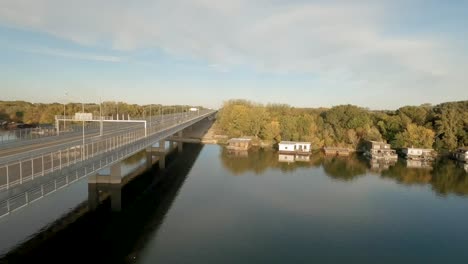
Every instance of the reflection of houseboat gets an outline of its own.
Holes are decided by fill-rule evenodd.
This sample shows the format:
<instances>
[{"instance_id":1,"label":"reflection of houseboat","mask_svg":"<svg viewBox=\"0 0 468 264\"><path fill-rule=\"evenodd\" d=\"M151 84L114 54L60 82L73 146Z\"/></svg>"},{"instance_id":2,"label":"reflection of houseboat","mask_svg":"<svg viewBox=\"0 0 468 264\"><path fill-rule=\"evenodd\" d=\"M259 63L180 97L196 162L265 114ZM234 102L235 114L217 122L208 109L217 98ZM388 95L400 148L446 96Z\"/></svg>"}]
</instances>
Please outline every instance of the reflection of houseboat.
<instances>
[{"instance_id":1,"label":"reflection of houseboat","mask_svg":"<svg viewBox=\"0 0 468 264\"><path fill-rule=\"evenodd\" d=\"M310 156L306 155L297 155L283 154L279 154L278 159L279 162L285 162L289 163L296 162L309 162L310 160Z\"/></svg>"},{"instance_id":2,"label":"reflection of houseboat","mask_svg":"<svg viewBox=\"0 0 468 264\"><path fill-rule=\"evenodd\" d=\"M370 162L370 167L372 171L381 171L389 169L389 167L394 165L396 164L396 160L381 160L371 159Z\"/></svg>"},{"instance_id":3,"label":"reflection of houseboat","mask_svg":"<svg viewBox=\"0 0 468 264\"><path fill-rule=\"evenodd\" d=\"M228 152L227 153L229 157L248 157L248 151L246 150L228 150Z\"/></svg>"},{"instance_id":4,"label":"reflection of houseboat","mask_svg":"<svg viewBox=\"0 0 468 264\"><path fill-rule=\"evenodd\" d=\"M295 157L294 155L280 154L279 153L278 160L280 162L285 162L290 163L295 162Z\"/></svg>"},{"instance_id":5,"label":"reflection of houseboat","mask_svg":"<svg viewBox=\"0 0 468 264\"><path fill-rule=\"evenodd\" d=\"M367 143L366 150L364 154L367 157L374 160L396 160L399 158L398 157L395 150L391 149L390 144L383 142L372 141L368 141Z\"/></svg>"},{"instance_id":6,"label":"reflection of houseboat","mask_svg":"<svg viewBox=\"0 0 468 264\"><path fill-rule=\"evenodd\" d=\"M303 142L285 141L281 141L279 144L279 152L285 154L290 154L309 155L311 152L311 143L307 142Z\"/></svg>"},{"instance_id":7,"label":"reflection of houseboat","mask_svg":"<svg viewBox=\"0 0 468 264\"><path fill-rule=\"evenodd\" d=\"M233 138L229 140L228 139L228 144L227 149L232 150L248 150L251 146L251 139L245 138Z\"/></svg>"},{"instance_id":8,"label":"reflection of houseboat","mask_svg":"<svg viewBox=\"0 0 468 264\"><path fill-rule=\"evenodd\" d=\"M427 160L416 160L408 159L407 158L406 163L407 168L432 168L432 162Z\"/></svg>"},{"instance_id":9,"label":"reflection of houseboat","mask_svg":"<svg viewBox=\"0 0 468 264\"><path fill-rule=\"evenodd\" d=\"M310 160L310 156L308 155L296 155L295 157L295 161L302 162L309 162Z\"/></svg>"},{"instance_id":10,"label":"reflection of houseboat","mask_svg":"<svg viewBox=\"0 0 468 264\"><path fill-rule=\"evenodd\" d=\"M459 148L455 151L452 154L453 158L459 161L460 161L468 163L468 147L462 147L464 148Z\"/></svg>"},{"instance_id":11,"label":"reflection of houseboat","mask_svg":"<svg viewBox=\"0 0 468 264\"><path fill-rule=\"evenodd\" d=\"M403 157L404 157L408 160L423 161L430 161L434 160L435 154L434 150L433 149L413 148L404 148L402 149Z\"/></svg>"},{"instance_id":12,"label":"reflection of houseboat","mask_svg":"<svg viewBox=\"0 0 468 264\"><path fill-rule=\"evenodd\" d=\"M344 156L349 156L350 152L351 152L350 149L346 148L334 147L324 147L323 149L325 154L327 155Z\"/></svg>"}]
</instances>

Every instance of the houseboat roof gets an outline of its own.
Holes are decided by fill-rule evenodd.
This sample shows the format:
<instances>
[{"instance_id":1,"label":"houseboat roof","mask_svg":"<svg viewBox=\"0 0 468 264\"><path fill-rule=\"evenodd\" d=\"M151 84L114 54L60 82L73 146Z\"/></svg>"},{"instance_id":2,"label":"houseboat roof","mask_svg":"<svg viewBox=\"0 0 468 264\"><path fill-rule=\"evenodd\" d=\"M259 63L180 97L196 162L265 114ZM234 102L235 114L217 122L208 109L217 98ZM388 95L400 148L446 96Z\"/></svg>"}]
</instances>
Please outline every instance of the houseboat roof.
<instances>
[{"instance_id":1,"label":"houseboat roof","mask_svg":"<svg viewBox=\"0 0 468 264\"><path fill-rule=\"evenodd\" d=\"M344 147L323 147L324 150L337 150L348 151L351 149Z\"/></svg>"},{"instance_id":2,"label":"houseboat roof","mask_svg":"<svg viewBox=\"0 0 468 264\"><path fill-rule=\"evenodd\" d=\"M308 142L304 142L288 141L282 141L278 144L289 145L303 144L307 144L309 145L312 143Z\"/></svg>"},{"instance_id":3,"label":"houseboat roof","mask_svg":"<svg viewBox=\"0 0 468 264\"><path fill-rule=\"evenodd\" d=\"M416 149L429 151L433 151L433 149L421 148L409 147L405 147L407 148L401 148L404 149L408 149L408 150L412 149Z\"/></svg>"},{"instance_id":4,"label":"houseboat roof","mask_svg":"<svg viewBox=\"0 0 468 264\"><path fill-rule=\"evenodd\" d=\"M249 142L252 140L249 138L232 138L227 141L229 142Z\"/></svg>"},{"instance_id":5,"label":"houseboat roof","mask_svg":"<svg viewBox=\"0 0 468 264\"><path fill-rule=\"evenodd\" d=\"M389 143L382 141L375 141L369 140L369 142L376 144L389 144Z\"/></svg>"}]
</instances>

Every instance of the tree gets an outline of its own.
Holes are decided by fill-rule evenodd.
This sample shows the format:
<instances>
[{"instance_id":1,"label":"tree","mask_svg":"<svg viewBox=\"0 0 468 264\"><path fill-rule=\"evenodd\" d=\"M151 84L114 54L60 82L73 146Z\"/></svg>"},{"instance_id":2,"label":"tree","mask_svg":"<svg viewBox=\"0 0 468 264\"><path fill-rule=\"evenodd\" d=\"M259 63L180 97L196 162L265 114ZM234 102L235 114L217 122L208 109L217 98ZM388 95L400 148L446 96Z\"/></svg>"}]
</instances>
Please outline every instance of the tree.
<instances>
[{"instance_id":1,"label":"tree","mask_svg":"<svg viewBox=\"0 0 468 264\"><path fill-rule=\"evenodd\" d=\"M434 144L434 140L435 132L430 129L425 128L425 127L414 124L409 124L406 129L402 132L396 135L394 145L397 147L413 147L428 148L432 148L433 142Z\"/></svg>"}]
</instances>

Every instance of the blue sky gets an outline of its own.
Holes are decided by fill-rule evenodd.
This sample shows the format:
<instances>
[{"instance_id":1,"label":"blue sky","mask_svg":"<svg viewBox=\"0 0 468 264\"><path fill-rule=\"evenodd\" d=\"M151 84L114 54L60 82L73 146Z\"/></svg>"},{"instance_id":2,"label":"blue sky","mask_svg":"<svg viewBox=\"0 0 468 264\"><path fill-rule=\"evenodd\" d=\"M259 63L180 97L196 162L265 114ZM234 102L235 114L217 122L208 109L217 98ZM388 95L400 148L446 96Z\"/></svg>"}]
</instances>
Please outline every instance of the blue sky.
<instances>
[{"instance_id":1,"label":"blue sky","mask_svg":"<svg viewBox=\"0 0 468 264\"><path fill-rule=\"evenodd\" d=\"M342 104L355 104L373 109L395 109L404 105L415 105L468 99L468 1L389 0L325 1L292 0L224 1L217 0L135 1L0 0L0 100L25 100L35 102L57 102L114 100L143 104L154 103L203 105L209 107L219 107L223 101L233 98L242 98L264 103L286 103L294 106L325 107Z\"/></svg>"}]
</instances>

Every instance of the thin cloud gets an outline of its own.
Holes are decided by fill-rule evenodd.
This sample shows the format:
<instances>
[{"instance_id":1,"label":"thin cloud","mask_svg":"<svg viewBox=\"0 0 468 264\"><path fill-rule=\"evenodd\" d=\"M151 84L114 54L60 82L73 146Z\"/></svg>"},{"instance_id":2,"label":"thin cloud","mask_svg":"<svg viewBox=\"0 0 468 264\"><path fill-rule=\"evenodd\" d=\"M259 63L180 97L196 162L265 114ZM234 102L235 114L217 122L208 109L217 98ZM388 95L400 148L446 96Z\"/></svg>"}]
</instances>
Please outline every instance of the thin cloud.
<instances>
[{"instance_id":1,"label":"thin cloud","mask_svg":"<svg viewBox=\"0 0 468 264\"><path fill-rule=\"evenodd\" d=\"M456 57L466 56L466 51L460 48L456 49L449 41L443 39L435 32L426 31L422 34L389 34L386 30L391 20L398 16L398 6L403 2L397 1L349 1L218 1L210 0L152 1L103 1L85 0L81 1L45 0L38 1L12 0L3 2L0 8L0 23L48 33L87 46L95 46L118 50L133 51L143 49L158 49L178 56L207 62L208 67L222 71L239 66L245 66L261 72L284 73L307 73L321 80L321 85L364 92L377 89L405 93L410 89L415 93L436 98L442 93L468 95L462 86L468 66L466 62ZM68 51L45 51L58 56L116 62L121 61L120 57L80 54Z\"/></svg>"},{"instance_id":2,"label":"thin cloud","mask_svg":"<svg viewBox=\"0 0 468 264\"><path fill-rule=\"evenodd\" d=\"M59 49L43 48L20 48L21 51L31 53L44 55L48 55L57 57L61 57L73 59L84 60L95 61L106 62L110 62L115 63L120 62L123 60L121 57L115 56L102 55L85 53Z\"/></svg>"}]
</instances>

